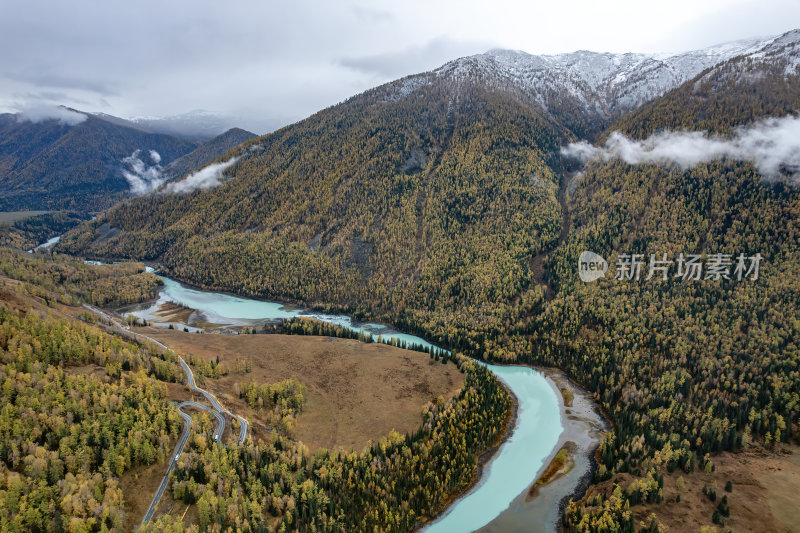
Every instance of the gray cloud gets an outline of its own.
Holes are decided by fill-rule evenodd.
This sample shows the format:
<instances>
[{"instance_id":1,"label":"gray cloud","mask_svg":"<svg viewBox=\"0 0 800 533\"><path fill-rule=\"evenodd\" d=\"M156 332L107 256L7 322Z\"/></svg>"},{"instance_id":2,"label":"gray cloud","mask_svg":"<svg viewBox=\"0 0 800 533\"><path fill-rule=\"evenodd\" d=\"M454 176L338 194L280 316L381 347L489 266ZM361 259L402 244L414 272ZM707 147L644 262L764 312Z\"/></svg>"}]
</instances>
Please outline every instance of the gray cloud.
<instances>
[{"instance_id":1,"label":"gray cloud","mask_svg":"<svg viewBox=\"0 0 800 533\"><path fill-rule=\"evenodd\" d=\"M34 102L38 105L50 105L53 107L58 107L58 102L62 102L71 98L69 94L63 91L41 90L42 91L16 93L11 95L19 101L26 102ZM81 102L85 104L89 102Z\"/></svg>"},{"instance_id":2,"label":"gray cloud","mask_svg":"<svg viewBox=\"0 0 800 533\"><path fill-rule=\"evenodd\" d=\"M435 68L450 60L469 55L483 52L493 47L492 43L460 42L443 36L432 40L423 46L413 46L400 51L365 56L347 57L340 60L340 64L347 67L369 75L375 75L392 78L400 77Z\"/></svg>"},{"instance_id":3,"label":"gray cloud","mask_svg":"<svg viewBox=\"0 0 800 533\"><path fill-rule=\"evenodd\" d=\"M707 16L693 20L681 28L667 36L661 36L662 41L653 44L657 49L667 51L678 45L680 50L700 48L744 38L757 37L766 37L780 33L780 28L791 29L786 27L787 22L795 26L800 19L800 3L795 0L769 0L769 7L759 1L750 1L738 2L732 5L719 5Z\"/></svg>"},{"instance_id":4,"label":"gray cloud","mask_svg":"<svg viewBox=\"0 0 800 533\"><path fill-rule=\"evenodd\" d=\"M73 72L63 72L60 66L46 67L39 69L27 69L15 72L4 72L2 75L6 78L22 82L26 82L36 87L72 89L76 89L107 96L115 95L119 92L110 86L108 82L97 79L91 79L86 77L78 76Z\"/></svg>"},{"instance_id":5,"label":"gray cloud","mask_svg":"<svg viewBox=\"0 0 800 533\"><path fill-rule=\"evenodd\" d=\"M27 122L37 123L49 120L58 120L62 125L72 126L81 123L87 119L87 115L66 108L61 106L35 105L32 105L22 108L15 119L19 122L29 121Z\"/></svg>"},{"instance_id":6,"label":"gray cloud","mask_svg":"<svg viewBox=\"0 0 800 533\"><path fill-rule=\"evenodd\" d=\"M358 19L364 22L375 23L391 22L396 19L390 11L362 6L353 6L352 11Z\"/></svg>"},{"instance_id":7,"label":"gray cloud","mask_svg":"<svg viewBox=\"0 0 800 533\"><path fill-rule=\"evenodd\" d=\"M200 170L193 173L184 179L168 184L164 189L164 193L186 194L198 190L205 190L217 187L222 184L225 177L223 172L238 161L240 157L234 157L224 162L209 165Z\"/></svg>"},{"instance_id":8,"label":"gray cloud","mask_svg":"<svg viewBox=\"0 0 800 533\"><path fill-rule=\"evenodd\" d=\"M495 47L521 49L531 53L567 52L580 48L602 51L645 51L649 42L686 50L694 46L681 28L698 19L713 25L717 14L691 0L677 0L668 4L622 4L612 0L600 10L594 0L548 3L504 0L494 3L472 0L453 2L366 0L283 2L242 0L234 6L209 0L98 2L91 0L3 0L0 19L0 50L8 51L0 65L0 112L13 110L37 100L18 95L49 93L46 104L61 104L90 112L101 111L124 118L139 116L170 116L201 108L236 120L238 125L261 134L392 79L434 68L451 59ZM793 0L721 0L713 5L714 12L741 5L750 6L746 17L735 17L726 27L725 38L781 33L797 23L800 4Z\"/></svg>"},{"instance_id":9,"label":"gray cloud","mask_svg":"<svg viewBox=\"0 0 800 533\"><path fill-rule=\"evenodd\" d=\"M164 179L161 174L162 168L160 164L161 158L160 154L154 150L149 150L149 154L150 163L144 161L141 150L136 150L129 156L122 160L123 166L122 174L129 183L131 192L135 195L141 195L153 191L159 187L164 183Z\"/></svg>"},{"instance_id":10,"label":"gray cloud","mask_svg":"<svg viewBox=\"0 0 800 533\"><path fill-rule=\"evenodd\" d=\"M562 155L586 162L596 159L606 161L617 157L630 164L650 163L668 166L673 165L683 168L689 168L705 162L724 158L753 162L759 173L769 178L775 178L785 175L800 183L800 117L790 116L766 119L745 127L738 128L730 139L710 135L706 132L662 132L642 140L632 140L618 132L613 132L603 146L597 147L583 141L561 148Z\"/></svg>"}]
</instances>

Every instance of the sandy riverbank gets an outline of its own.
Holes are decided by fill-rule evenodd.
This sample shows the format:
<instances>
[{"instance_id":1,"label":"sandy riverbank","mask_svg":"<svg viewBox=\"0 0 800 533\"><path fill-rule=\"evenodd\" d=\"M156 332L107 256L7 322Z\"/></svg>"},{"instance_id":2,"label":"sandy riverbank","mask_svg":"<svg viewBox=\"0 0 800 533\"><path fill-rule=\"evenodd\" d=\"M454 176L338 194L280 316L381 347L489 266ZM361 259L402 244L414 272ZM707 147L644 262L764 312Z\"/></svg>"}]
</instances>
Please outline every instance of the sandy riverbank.
<instances>
[{"instance_id":1,"label":"sandy riverbank","mask_svg":"<svg viewBox=\"0 0 800 533\"><path fill-rule=\"evenodd\" d=\"M508 509L487 525L477 530L483 533L511 533L515 532L538 533L552 532L560 529L560 516L570 498L576 499L582 496L590 482L594 466L594 453L602 439L603 432L610 429L608 423L599 412L589 394L570 380L562 371L548 368L535 368L544 375L558 396L563 430L555 447L537 474L536 479L540 477L562 447L567 446L573 450L571 454L573 464L569 472L553 478L548 484L537 486L532 497L527 489L513 500ZM565 389L572 394L571 406L566 406L561 389ZM531 479L531 486L536 481Z\"/></svg>"}]
</instances>

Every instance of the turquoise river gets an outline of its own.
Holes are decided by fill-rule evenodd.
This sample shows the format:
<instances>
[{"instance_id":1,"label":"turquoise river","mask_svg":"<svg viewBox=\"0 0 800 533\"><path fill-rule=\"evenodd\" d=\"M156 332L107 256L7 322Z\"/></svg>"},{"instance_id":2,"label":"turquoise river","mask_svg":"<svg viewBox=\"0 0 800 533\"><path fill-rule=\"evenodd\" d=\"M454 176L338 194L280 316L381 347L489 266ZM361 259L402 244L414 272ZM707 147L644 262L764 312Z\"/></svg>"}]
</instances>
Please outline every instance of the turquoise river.
<instances>
[{"instance_id":1,"label":"turquoise river","mask_svg":"<svg viewBox=\"0 0 800 533\"><path fill-rule=\"evenodd\" d=\"M485 526L510 508L511 504L527 491L547 460L551 457L563 431L560 398L554 385L541 373L528 367L487 365L507 385L517 399L517 413L515 426L511 429L511 433L485 467L478 483L444 512L422 529L426 533L449 533L474 531ZM355 322L348 316L322 314L274 302L262 301L191 288L162 275L165 282L156 303L128 310L132 315L151 320L155 318L158 307L167 302L174 302L202 313L204 321L222 325L247 325L265 321L285 319L298 316L308 316L388 339L395 338L411 343L431 345L419 337L402 333L381 324ZM549 530L552 525L538 524L537 530Z\"/></svg>"}]
</instances>

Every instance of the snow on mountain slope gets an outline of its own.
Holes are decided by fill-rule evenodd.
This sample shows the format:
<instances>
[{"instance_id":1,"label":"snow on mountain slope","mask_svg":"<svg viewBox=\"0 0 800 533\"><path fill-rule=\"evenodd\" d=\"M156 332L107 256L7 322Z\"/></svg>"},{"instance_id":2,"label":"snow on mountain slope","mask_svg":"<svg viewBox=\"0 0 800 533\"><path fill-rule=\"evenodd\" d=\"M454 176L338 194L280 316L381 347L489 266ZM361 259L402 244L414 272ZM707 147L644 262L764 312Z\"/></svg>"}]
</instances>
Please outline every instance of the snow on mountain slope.
<instances>
[{"instance_id":1,"label":"snow on mountain slope","mask_svg":"<svg viewBox=\"0 0 800 533\"><path fill-rule=\"evenodd\" d=\"M754 52L747 55L743 60L748 65L740 69L739 75L744 74L744 75L757 69L759 65L770 65L775 68L782 68L784 76L786 76L798 74L798 67L800 67L800 28L786 33L776 38L771 40Z\"/></svg>"},{"instance_id":2,"label":"snow on mountain slope","mask_svg":"<svg viewBox=\"0 0 800 533\"><path fill-rule=\"evenodd\" d=\"M433 71L404 78L388 85L384 98L390 101L405 97L427 84L443 81L459 86L466 83L480 84L491 89L506 90L537 103L556 118L567 124L580 122L575 112L578 108L583 116L602 121L612 120L650 100L661 95L693 78L705 70L739 56L774 59L777 54L784 54L786 74L793 73L800 63L800 29L777 37L743 40L674 55L629 53L619 54L584 51L555 55L533 55L520 51L495 49L482 54L462 58L452 61Z\"/></svg>"}]
</instances>

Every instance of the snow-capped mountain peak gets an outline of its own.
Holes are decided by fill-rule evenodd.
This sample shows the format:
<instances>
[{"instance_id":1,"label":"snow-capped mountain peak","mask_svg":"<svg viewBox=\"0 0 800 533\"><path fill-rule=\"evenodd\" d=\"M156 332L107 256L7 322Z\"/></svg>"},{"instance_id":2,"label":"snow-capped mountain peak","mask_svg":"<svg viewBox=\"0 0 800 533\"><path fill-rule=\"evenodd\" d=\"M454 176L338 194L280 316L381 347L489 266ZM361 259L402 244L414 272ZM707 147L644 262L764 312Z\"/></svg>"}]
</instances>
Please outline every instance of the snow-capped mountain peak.
<instances>
[{"instance_id":1,"label":"snow-capped mountain peak","mask_svg":"<svg viewBox=\"0 0 800 533\"><path fill-rule=\"evenodd\" d=\"M739 56L759 57L768 54L786 56L786 74L794 72L800 62L800 29L775 37L741 40L678 54L606 53L581 50L575 52L555 55L533 55L519 50L493 49L481 54L456 59L431 72L408 77L391 84L387 100L402 98L423 86L438 81L453 84L457 87L465 83L479 83L488 88L509 91L538 104L546 111L579 107L583 112L605 121L611 120L675 88L710 68Z\"/></svg>"}]
</instances>

